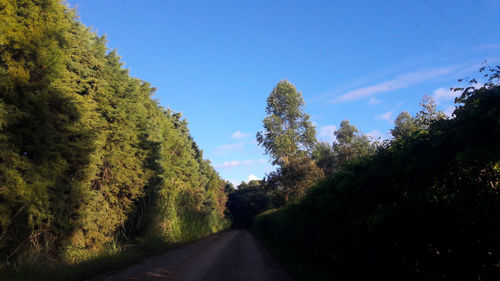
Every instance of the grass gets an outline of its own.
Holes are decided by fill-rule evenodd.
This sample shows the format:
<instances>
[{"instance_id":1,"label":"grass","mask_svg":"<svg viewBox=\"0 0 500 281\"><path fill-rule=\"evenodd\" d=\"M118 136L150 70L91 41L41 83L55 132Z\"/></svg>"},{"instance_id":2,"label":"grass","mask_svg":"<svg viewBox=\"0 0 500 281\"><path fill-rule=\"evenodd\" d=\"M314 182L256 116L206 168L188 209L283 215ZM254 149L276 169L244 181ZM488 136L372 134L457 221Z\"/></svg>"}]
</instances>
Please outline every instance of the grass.
<instances>
[{"instance_id":1,"label":"grass","mask_svg":"<svg viewBox=\"0 0 500 281\"><path fill-rule=\"evenodd\" d=\"M177 248L188 243L201 239L201 237L194 237L178 243L170 243L160 238L153 238L138 245L133 245L121 250L116 251L78 263L72 264L61 262L57 262L49 264L24 266L14 268L10 268L0 273L0 280L6 281L80 281L95 278L94 280L99 280L99 276L121 270L138 263L144 258L160 254L171 249Z\"/></svg>"},{"instance_id":2,"label":"grass","mask_svg":"<svg viewBox=\"0 0 500 281\"><path fill-rule=\"evenodd\" d=\"M110 273L121 270L139 262L144 258L160 254L171 249L179 247L186 244L200 239L214 233L224 231L229 227L229 223L226 219L216 223L211 223L199 218L190 216L184 216L180 225L182 234L182 238L172 241L167 241L164 237L156 236L152 236L146 240L138 241L129 245L117 247L113 247L98 256L90 258L80 262L64 262L62 258L57 259L51 258L47 258L43 264L34 264L14 265L0 270L0 281L80 281L98 277ZM77 252L76 256L80 256Z\"/></svg>"},{"instance_id":3,"label":"grass","mask_svg":"<svg viewBox=\"0 0 500 281\"><path fill-rule=\"evenodd\" d=\"M22 280L31 281L77 281L84 280L95 277L110 271L117 271L137 263L143 258L161 253L167 250L180 246L182 244L174 244L168 243L159 238L153 238L139 245L131 246L121 250L116 251L78 263L71 264L59 261L48 264L26 265L8 269L0 273L0 280L18 281Z\"/></svg>"}]
</instances>

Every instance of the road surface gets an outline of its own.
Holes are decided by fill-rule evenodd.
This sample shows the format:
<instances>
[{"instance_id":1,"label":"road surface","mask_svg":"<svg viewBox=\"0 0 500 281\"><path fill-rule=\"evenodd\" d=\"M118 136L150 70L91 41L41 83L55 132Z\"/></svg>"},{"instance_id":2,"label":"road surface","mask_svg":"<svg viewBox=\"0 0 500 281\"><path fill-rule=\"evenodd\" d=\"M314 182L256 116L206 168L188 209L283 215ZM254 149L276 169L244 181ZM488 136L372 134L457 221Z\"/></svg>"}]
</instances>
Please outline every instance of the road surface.
<instances>
[{"instance_id":1,"label":"road surface","mask_svg":"<svg viewBox=\"0 0 500 281\"><path fill-rule=\"evenodd\" d=\"M141 263L109 276L102 276L92 280L119 281L137 280L148 281L164 280L187 281L248 281L290 281L290 278L273 259L269 254L249 232L242 230L234 230L212 235L201 240L167 252L164 254L146 259Z\"/></svg>"}]
</instances>

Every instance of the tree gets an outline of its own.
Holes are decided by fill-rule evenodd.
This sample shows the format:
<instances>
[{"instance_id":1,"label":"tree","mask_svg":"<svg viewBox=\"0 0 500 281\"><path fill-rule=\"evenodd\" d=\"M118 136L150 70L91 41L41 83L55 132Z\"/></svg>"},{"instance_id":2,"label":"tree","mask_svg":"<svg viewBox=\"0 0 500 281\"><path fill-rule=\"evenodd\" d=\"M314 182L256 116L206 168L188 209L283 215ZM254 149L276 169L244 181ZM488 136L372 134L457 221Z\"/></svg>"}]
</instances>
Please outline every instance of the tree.
<instances>
[{"instance_id":1,"label":"tree","mask_svg":"<svg viewBox=\"0 0 500 281\"><path fill-rule=\"evenodd\" d=\"M337 168L337 164L335 160L335 152L333 149L332 145L326 142L318 142L318 143L312 155L312 159L315 161L317 166L322 169L325 175L330 175L334 173Z\"/></svg>"},{"instance_id":2,"label":"tree","mask_svg":"<svg viewBox=\"0 0 500 281\"><path fill-rule=\"evenodd\" d=\"M404 111L399 114L394 121L395 127L390 131L393 137L398 140L409 136L418 130L418 126L416 121L408 112Z\"/></svg>"},{"instance_id":3,"label":"tree","mask_svg":"<svg viewBox=\"0 0 500 281\"><path fill-rule=\"evenodd\" d=\"M418 126L420 130L425 130L429 128L430 124L438 120L446 119L446 115L442 111L438 111L435 103L432 97L428 96L424 96L420 104L421 110L416 114L415 119Z\"/></svg>"},{"instance_id":4,"label":"tree","mask_svg":"<svg viewBox=\"0 0 500 281\"><path fill-rule=\"evenodd\" d=\"M224 186L224 191L227 195L228 194L235 191L234 185L230 182L229 181L225 181Z\"/></svg>"},{"instance_id":5,"label":"tree","mask_svg":"<svg viewBox=\"0 0 500 281\"><path fill-rule=\"evenodd\" d=\"M322 169L323 173L327 176L333 174L341 168L345 164L358 158L371 155L375 153L375 146L367 136L358 131L358 129L347 120L343 120L338 130L333 133L337 140L331 145L325 142L318 143L312 154L312 158L318 167Z\"/></svg>"},{"instance_id":6,"label":"tree","mask_svg":"<svg viewBox=\"0 0 500 281\"><path fill-rule=\"evenodd\" d=\"M314 161L307 157L303 157L301 158L291 158L290 161L280 167L276 173L278 177L278 182L279 184L278 189L284 193L285 202L296 201L302 198L310 188L319 183L324 177L323 170L318 167Z\"/></svg>"},{"instance_id":7,"label":"tree","mask_svg":"<svg viewBox=\"0 0 500 281\"><path fill-rule=\"evenodd\" d=\"M340 127L334 134L337 140L333 145L333 149L335 154L336 160L337 165L342 165L346 163L355 159L373 154L375 151L375 149L367 136L359 132L358 129L347 120L343 120L340 125Z\"/></svg>"},{"instance_id":8,"label":"tree","mask_svg":"<svg viewBox=\"0 0 500 281\"><path fill-rule=\"evenodd\" d=\"M0 269L7 265L47 264L57 259L64 263L74 263L103 254L110 245L119 247L156 236L171 243L194 238L223 229L227 223L224 213L226 198L224 183L189 134L188 124L181 114L164 109L152 97L155 89L148 83L131 77L115 51L108 52L104 38L98 36L75 19L74 12L58 0L7 0L0 3Z\"/></svg>"},{"instance_id":9,"label":"tree","mask_svg":"<svg viewBox=\"0 0 500 281\"><path fill-rule=\"evenodd\" d=\"M242 181L237 187L238 190L246 189L248 188L252 188L257 189L262 188L262 181L260 180L251 180L247 182L249 183Z\"/></svg>"},{"instance_id":10,"label":"tree","mask_svg":"<svg viewBox=\"0 0 500 281\"><path fill-rule=\"evenodd\" d=\"M254 222L254 231L264 237L278 249L293 253L297 264L313 260L317 262L314 269L304 274L311 280L333 279L346 280L499 280L500 237L500 145L500 87L495 85L470 90L462 96L452 118L433 121L426 130L416 132L402 141L395 141L377 150L376 154L345 167L333 177L317 186L302 200L296 204L257 216ZM325 271L324 277L314 277L319 268Z\"/></svg>"},{"instance_id":11,"label":"tree","mask_svg":"<svg viewBox=\"0 0 500 281\"><path fill-rule=\"evenodd\" d=\"M269 190L264 187L266 183L264 181L252 180L247 183L243 182L239 185L237 189L230 193L228 196L226 215L231 218L232 222L231 228L247 228L251 227L255 216L264 211L274 208L278 208L284 204L283 195L276 190Z\"/></svg>"},{"instance_id":12,"label":"tree","mask_svg":"<svg viewBox=\"0 0 500 281\"><path fill-rule=\"evenodd\" d=\"M273 158L272 163L281 165L288 162L293 157L301 157L310 154L315 146L316 142L316 131L310 120L310 116L303 112L305 104L301 93L297 91L294 85L284 79L278 83L267 99L266 116L263 121L264 132L258 132L256 136L258 143L264 147L266 153Z\"/></svg>"},{"instance_id":13,"label":"tree","mask_svg":"<svg viewBox=\"0 0 500 281\"><path fill-rule=\"evenodd\" d=\"M392 136L397 140L400 140L407 137L411 135L415 132L423 130L427 130L432 123L438 120L446 119L444 112L437 110L436 105L432 97L424 96L420 104L421 109L413 118L409 113L405 111L400 113L397 117L394 122L395 126L391 131Z\"/></svg>"}]
</instances>

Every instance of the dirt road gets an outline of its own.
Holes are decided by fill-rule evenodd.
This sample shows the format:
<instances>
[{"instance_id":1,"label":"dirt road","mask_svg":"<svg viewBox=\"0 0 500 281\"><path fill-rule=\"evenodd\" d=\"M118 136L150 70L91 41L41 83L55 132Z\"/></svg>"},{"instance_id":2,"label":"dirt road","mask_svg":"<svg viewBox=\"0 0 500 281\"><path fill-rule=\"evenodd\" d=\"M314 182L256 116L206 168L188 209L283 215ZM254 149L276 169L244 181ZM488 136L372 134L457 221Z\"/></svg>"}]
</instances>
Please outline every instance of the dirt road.
<instances>
[{"instance_id":1,"label":"dirt road","mask_svg":"<svg viewBox=\"0 0 500 281\"><path fill-rule=\"evenodd\" d=\"M269 254L249 232L241 230L234 230L227 232L213 235L196 242L168 252L162 255L146 259L142 263L110 276L97 279L106 281L137 280L149 281L158 280L192 281L196 280L211 281L242 280L255 281L287 281L291 279L272 258Z\"/></svg>"}]
</instances>

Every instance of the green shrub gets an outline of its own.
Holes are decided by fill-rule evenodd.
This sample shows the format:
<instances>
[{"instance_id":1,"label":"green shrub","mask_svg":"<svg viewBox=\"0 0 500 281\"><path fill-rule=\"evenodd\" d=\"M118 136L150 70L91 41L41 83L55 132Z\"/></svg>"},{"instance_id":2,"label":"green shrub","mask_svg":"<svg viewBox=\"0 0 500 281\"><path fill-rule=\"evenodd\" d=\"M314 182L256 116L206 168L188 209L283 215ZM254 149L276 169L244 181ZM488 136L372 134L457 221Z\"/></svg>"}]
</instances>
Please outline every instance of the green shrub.
<instances>
[{"instance_id":1,"label":"green shrub","mask_svg":"<svg viewBox=\"0 0 500 281\"><path fill-rule=\"evenodd\" d=\"M123 252L130 245L138 245L152 237L160 237L168 244L191 240L223 229L227 224L224 214L226 196L223 182L190 135L187 121L179 114L163 108L152 98L155 90L149 83L131 77L116 52L107 50L104 38L98 36L75 19L74 13L58 0L36 1L32 0L22 1L7 0L0 3L0 44L2 48L0 61L0 268L25 268L33 265L80 263Z\"/></svg>"},{"instance_id":2,"label":"green shrub","mask_svg":"<svg viewBox=\"0 0 500 281\"><path fill-rule=\"evenodd\" d=\"M268 245L288 254L288 259L292 256L295 261L287 263L293 266L312 263L316 265L305 269L298 279L308 280L306 276L319 268L323 270L322 278L340 280L497 280L500 276L500 199L499 192L500 174L497 167L500 160L500 88L496 86L478 90L462 99L462 104L455 111L455 118L433 122L428 130L418 132L379 150L375 156L357 161L315 187L297 204L257 216L253 229ZM298 269L291 267L292 272Z\"/></svg>"}]
</instances>

